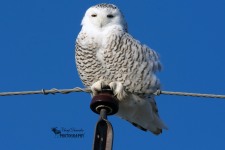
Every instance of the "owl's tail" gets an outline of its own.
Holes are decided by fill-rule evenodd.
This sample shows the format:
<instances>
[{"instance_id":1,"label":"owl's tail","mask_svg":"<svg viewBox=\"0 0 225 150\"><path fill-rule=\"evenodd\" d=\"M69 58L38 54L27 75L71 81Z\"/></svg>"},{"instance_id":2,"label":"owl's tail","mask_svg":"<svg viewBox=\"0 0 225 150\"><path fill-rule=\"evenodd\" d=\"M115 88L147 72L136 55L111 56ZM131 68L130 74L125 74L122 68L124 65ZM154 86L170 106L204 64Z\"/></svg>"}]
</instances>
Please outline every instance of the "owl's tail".
<instances>
[{"instance_id":1,"label":"owl's tail","mask_svg":"<svg viewBox=\"0 0 225 150\"><path fill-rule=\"evenodd\" d=\"M119 102L119 112L116 114L120 117L128 121L134 125L136 127L144 131L146 131L148 130L157 135L161 133L162 133L162 129L168 129L167 127L160 118L158 114L158 110L153 96L148 98L144 97L142 97L132 94L130 94L127 98Z\"/></svg>"}]
</instances>

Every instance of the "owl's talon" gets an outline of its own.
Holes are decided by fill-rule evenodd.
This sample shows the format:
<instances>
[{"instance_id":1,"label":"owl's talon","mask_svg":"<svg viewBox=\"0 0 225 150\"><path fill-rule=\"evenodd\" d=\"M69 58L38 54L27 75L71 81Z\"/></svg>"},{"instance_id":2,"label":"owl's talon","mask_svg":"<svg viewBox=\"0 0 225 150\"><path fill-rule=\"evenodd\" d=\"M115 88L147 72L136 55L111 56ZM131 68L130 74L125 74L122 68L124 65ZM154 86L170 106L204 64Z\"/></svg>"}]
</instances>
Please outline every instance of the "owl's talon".
<instances>
[{"instance_id":1,"label":"owl's talon","mask_svg":"<svg viewBox=\"0 0 225 150\"><path fill-rule=\"evenodd\" d=\"M115 95L117 99L121 101L122 100L127 96L126 91L125 93L124 88L121 82L111 82L109 85L114 94L114 97Z\"/></svg>"},{"instance_id":2,"label":"owl's talon","mask_svg":"<svg viewBox=\"0 0 225 150\"><path fill-rule=\"evenodd\" d=\"M100 80L96 82L91 86L92 95L94 96L98 94L98 93L102 91L103 88L109 86L106 84L107 83L102 80Z\"/></svg>"}]
</instances>

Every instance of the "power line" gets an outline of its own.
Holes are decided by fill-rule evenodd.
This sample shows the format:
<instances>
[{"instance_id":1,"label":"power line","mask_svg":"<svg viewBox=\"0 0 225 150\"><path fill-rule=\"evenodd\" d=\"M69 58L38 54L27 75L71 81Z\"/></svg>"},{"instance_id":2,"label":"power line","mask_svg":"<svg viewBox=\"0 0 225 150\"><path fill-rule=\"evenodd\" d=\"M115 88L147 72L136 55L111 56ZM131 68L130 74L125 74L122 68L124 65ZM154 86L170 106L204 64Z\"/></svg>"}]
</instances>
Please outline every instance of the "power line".
<instances>
[{"instance_id":1,"label":"power line","mask_svg":"<svg viewBox=\"0 0 225 150\"><path fill-rule=\"evenodd\" d=\"M68 94L74 92L84 92L91 93L91 92L90 88L86 88L74 87L76 88L68 89L59 89L53 88L49 90L42 89L42 90L31 91L27 91L11 92L0 92L0 96L7 96L20 95L24 95L41 94L45 94L43 95L52 94L60 93L63 94ZM158 90L153 94L158 95L168 95L185 96L199 97L210 98L218 98L225 99L225 95L208 94L194 93L182 92L164 91Z\"/></svg>"},{"instance_id":2,"label":"power line","mask_svg":"<svg viewBox=\"0 0 225 150\"><path fill-rule=\"evenodd\" d=\"M63 94L67 94L73 92L85 92L90 93L91 91L91 90L87 88L83 88L75 87L77 88L67 89L59 89L53 88L49 90L42 89L42 90L31 91L27 91L13 92L0 92L0 96L6 96L21 95L25 95L40 94L45 94L43 95L52 94L60 93Z\"/></svg>"},{"instance_id":3,"label":"power line","mask_svg":"<svg viewBox=\"0 0 225 150\"><path fill-rule=\"evenodd\" d=\"M212 98L218 98L225 99L225 95L208 94L195 93L181 92L164 91L159 90L154 94L158 95L162 94L166 95L170 95L183 96L188 96L197 97Z\"/></svg>"}]
</instances>

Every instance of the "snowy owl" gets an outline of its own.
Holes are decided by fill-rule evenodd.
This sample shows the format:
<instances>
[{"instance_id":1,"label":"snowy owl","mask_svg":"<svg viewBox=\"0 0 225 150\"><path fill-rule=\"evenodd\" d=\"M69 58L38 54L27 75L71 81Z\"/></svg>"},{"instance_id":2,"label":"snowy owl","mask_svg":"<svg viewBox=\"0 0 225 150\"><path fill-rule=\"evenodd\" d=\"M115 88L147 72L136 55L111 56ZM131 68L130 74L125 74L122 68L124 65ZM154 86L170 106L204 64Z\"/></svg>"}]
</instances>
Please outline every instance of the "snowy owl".
<instances>
[{"instance_id":1,"label":"snowy owl","mask_svg":"<svg viewBox=\"0 0 225 150\"><path fill-rule=\"evenodd\" d=\"M76 40L76 65L81 79L84 85L91 88L92 92L92 96L98 94L102 87L109 86L119 102L119 111L115 114L123 119L127 120L135 126L145 131L149 130L156 135L162 133L162 129L168 129L159 117L157 108L153 93L160 88L160 84L155 74L161 67L157 53L148 47L142 44L131 36L128 32L127 24L123 15L116 5L110 4L99 4L89 8L86 12L81 23L82 28Z\"/></svg>"}]
</instances>

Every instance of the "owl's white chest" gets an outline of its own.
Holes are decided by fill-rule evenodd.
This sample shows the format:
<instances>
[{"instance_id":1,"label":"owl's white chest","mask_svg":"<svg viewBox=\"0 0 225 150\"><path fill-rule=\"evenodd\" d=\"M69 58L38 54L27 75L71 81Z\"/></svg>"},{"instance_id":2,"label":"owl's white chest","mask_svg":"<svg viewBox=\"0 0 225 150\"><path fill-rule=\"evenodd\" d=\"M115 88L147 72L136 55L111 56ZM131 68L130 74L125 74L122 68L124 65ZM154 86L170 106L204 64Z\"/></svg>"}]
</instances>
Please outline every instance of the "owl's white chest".
<instances>
[{"instance_id":1,"label":"owl's white chest","mask_svg":"<svg viewBox=\"0 0 225 150\"><path fill-rule=\"evenodd\" d=\"M113 41L114 43L115 37L119 37L124 33L123 30L122 26L118 25L112 25L114 26L102 27L104 28L99 28L92 26L83 26L82 31L83 32L86 34L86 39L83 41L87 41L83 44L86 45L93 45L94 49L92 49L93 53L95 53L97 60L100 61L103 66L104 66L104 57L107 52L105 52L110 50L109 45L112 45Z\"/></svg>"},{"instance_id":2,"label":"owl's white chest","mask_svg":"<svg viewBox=\"0 0 225 150\"><path fill-rule=\"evenodd\" d=\"M104 64L103 60L104 58L104 54L107 48L107 46L109 42L109 37L110 37L112 33L105 31L101 31L95 32L97 31L94 31L87 33L87 37L86 42L88 43L84 43L90 45L95 45L93 51L95 52L97 60L98 60L103 64Z\"/></svg>"}]
</instances>

